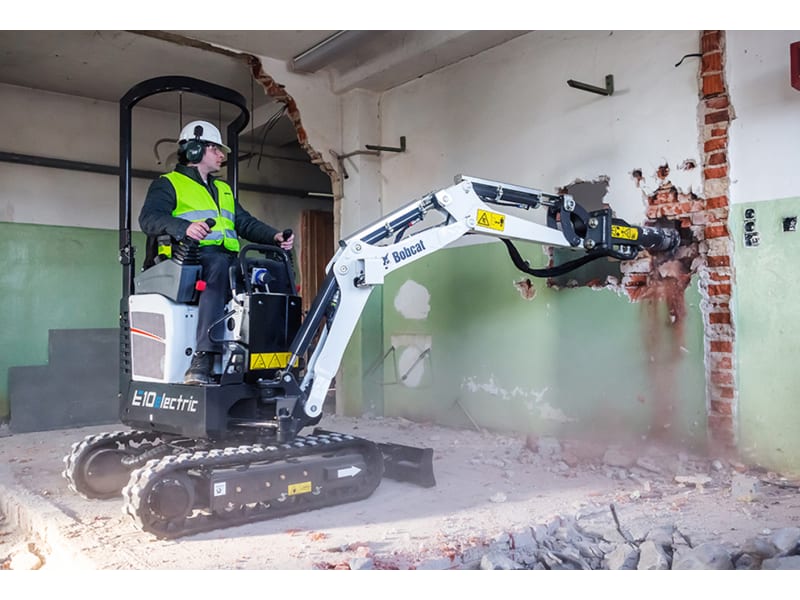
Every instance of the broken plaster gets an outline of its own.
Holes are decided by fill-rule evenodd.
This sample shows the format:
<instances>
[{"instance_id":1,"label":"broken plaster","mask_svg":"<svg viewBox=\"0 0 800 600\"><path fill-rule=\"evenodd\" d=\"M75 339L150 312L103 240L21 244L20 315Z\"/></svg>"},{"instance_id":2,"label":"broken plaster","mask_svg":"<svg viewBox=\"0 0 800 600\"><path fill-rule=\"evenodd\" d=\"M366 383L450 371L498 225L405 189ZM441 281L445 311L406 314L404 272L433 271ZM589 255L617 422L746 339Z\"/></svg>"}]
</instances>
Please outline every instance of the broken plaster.
<instances>
[{"instance_id":1,"label":"broken plaster","mask_svg":"<svg viewBox=\"0 0 800 600\"><path fill-rule=\"evenodd\" d=\"M652 175L645 176L643 168L634 168L630 173L636 187L642 190L646 197L651 196L666 184L671 185L680 194L693 195L698 196L702 195L703 185L700 171L697 167L697 160L693 158L685 158L675 169L671 169L668 161L664 160L657 167L652 169Z\"/></svg>"},{"instance_id":2,"label":"broken plaster","mask_svg":"<svg viewBox=\"0 0 800 600\"><path fill-rule=\"evenodd\" d=\"M408 319L421 320L426 319L430 311L430 294L426 288L414 281L409 279L400 286L394 300L394 307L402 316Z\"/></svg>"},{"instance_id":3,"label":"broken plaster","mask_svg":"<svg viewBox=\"0 0 800 600\"><path fill-rule=\"evenodd\" d=\"M529 301L533 300L536 296L536 289L533 284L530 278L526 278L518 281L514 281L513 284L520 294L522 298Z\"/></svg>"},{"instance_id":4,"label":"broken plaster","mask_svg":"<svg viewBox=\"0 0 800 600\"><path fill-rule=\"evenodd\" d=\"M468 377L462 383L461 387L469 392L476 393L483 392L507 400L519 397L523 399L524 405L532 415L538 413L538 417L543 420L564 423L577 421L577 419L568 416L560 409L555 407L544 401L544 395L550 389L546 387L538 391L532 388L527 391L517 385L511 391L498 386L494 379L494 375L490 375L488 382L484 383L477 382L475 377Z\"/></svg>"}]
</instances>

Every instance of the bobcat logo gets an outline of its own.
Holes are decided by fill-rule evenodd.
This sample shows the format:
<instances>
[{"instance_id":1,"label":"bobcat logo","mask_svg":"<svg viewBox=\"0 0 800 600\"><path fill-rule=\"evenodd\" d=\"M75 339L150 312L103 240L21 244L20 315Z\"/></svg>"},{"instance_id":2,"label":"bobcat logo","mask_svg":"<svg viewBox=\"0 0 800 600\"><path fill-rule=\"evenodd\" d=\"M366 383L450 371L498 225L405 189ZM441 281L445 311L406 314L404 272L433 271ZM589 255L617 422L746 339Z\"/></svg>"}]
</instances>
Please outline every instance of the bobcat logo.
<instances>
[{"instance_id":1,"label":"bobcat logo","mask_svg":"<svg viewBox=\"0 0 800 600\"><path fill-rule=\"evenodd\" d=\"M387 252L387 254L383 256L382 261L383 259L383 266L387 266L389 263L389 255Z\"/></svg>"}]
</instances>

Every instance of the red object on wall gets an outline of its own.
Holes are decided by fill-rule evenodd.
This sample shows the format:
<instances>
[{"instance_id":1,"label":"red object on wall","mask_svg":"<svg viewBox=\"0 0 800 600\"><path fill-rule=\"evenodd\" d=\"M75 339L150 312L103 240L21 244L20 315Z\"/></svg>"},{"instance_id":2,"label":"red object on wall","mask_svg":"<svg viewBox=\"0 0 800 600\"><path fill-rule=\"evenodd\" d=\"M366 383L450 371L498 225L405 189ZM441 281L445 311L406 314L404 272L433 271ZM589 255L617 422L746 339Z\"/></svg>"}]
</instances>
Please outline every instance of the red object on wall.
<instances>
[{"instance_id":1,"label":"red object on wall","mask_svg":"<svg viewBox=\"0 0 800 600\"><path fill-rule=\"evenodd\" d=\"M800 90L800 41L790 44L790 65L791 85L796 89Z\"/></svg>"}]
</instances>

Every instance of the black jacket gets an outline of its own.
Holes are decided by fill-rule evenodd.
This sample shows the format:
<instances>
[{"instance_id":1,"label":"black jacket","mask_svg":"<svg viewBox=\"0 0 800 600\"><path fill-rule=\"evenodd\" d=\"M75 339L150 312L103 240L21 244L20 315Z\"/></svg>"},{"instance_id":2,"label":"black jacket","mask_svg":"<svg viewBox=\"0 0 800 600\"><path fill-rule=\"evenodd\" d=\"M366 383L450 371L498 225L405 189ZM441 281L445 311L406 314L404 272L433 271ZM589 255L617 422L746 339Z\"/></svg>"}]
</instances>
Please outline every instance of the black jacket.
<instances>
[{"instance_id":1,"label":"black jacket","mask_svg":"<svg viewBox=\"0 0 800 600\"><path fill-rule=\"evenodd\" d=\"M183 239L191 222L171 215L176 206L176 192L170 181L164 177L158 177L151 183L143 206L139 216L139 224L143 232L151 238L167 233L176 241ZM235 198L235 228L238 236L256 244L276 244L274 236L280 231L254 217L240 205L238 198ZM175 171L187 176L208 188L212 196L218 205L217 188L213 183L214 175L208 175L208 186L203 182L196 168L177 164Z\"/></svg>"}]
</instances>

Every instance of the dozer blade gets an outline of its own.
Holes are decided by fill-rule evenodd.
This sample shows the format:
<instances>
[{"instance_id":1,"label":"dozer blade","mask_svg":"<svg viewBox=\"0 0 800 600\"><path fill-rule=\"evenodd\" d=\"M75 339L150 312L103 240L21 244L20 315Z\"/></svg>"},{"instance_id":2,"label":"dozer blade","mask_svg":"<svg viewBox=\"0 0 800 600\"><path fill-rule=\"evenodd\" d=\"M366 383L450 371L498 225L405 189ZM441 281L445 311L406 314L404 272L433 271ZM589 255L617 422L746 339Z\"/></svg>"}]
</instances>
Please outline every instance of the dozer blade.
<instances>
[{"instance_id":1,"label":"dozer blade","mask_svg":"<svg viewBox=\"0 0 800 600\"><path fill-rule=\"evenodd\" d=\"M390 443L378 443L384 459L384 476L398 481L413 483L422 487L434 487L436 483L432 466L433 448L419 448Z\"/></svg>"}]
</instances>

